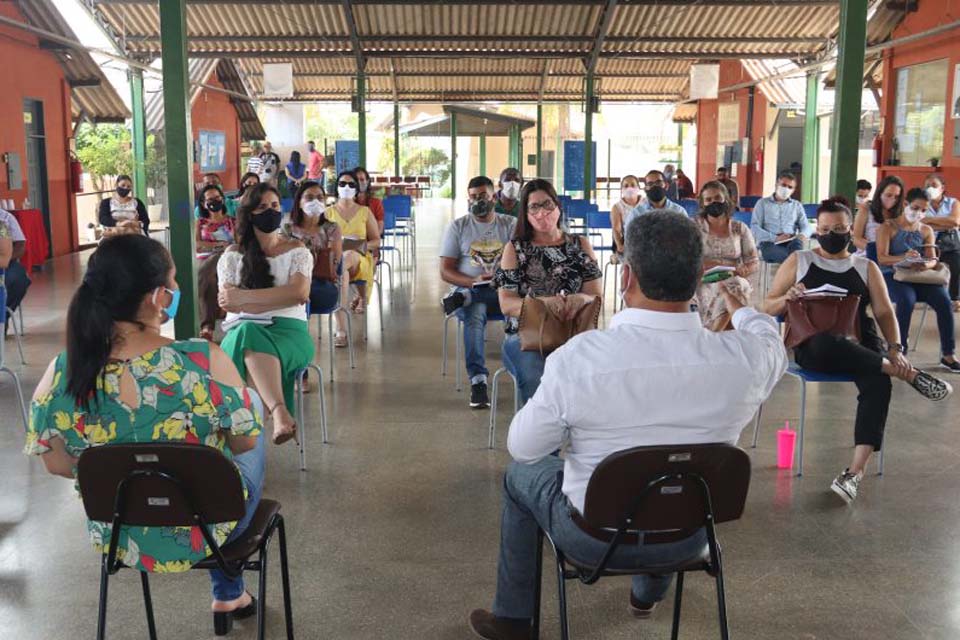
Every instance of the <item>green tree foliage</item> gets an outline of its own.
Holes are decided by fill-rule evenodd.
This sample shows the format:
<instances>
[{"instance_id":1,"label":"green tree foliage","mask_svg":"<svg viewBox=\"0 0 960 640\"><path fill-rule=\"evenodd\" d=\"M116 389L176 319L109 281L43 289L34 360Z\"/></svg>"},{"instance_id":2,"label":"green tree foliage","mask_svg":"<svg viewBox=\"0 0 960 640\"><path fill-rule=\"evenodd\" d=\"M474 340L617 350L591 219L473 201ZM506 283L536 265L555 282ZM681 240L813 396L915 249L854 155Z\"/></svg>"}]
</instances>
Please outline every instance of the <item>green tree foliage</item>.
<instances>
[{"instance_id":1,"label":"green tree foliage","mask_svg":"<svg viewBox=\"0 0 960 640\"><path fill-rule=\"evenodd\" d=\"M99 190L105 190L104 178L131 172L132 164L131 134L127 128L119 124L109 124L91 125L84 122L76 133L76 150L78 158L85 170L90 173L95 186Z\"/></svg>"}]
</instances>

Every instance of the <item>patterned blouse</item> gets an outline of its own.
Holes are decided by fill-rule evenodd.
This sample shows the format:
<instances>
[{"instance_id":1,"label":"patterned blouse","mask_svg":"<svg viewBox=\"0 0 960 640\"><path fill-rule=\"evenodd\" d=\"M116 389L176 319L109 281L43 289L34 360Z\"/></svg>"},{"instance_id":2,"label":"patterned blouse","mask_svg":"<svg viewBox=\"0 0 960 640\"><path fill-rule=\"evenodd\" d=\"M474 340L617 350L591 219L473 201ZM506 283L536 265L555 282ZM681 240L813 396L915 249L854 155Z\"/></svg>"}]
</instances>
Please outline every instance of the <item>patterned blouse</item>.
<instances>
[{"instance_id":1,"label":"patterned blouse","mask_svg":"<svg viewBox=\"0 0 960 640\"><path fill-rule=\"evenodd\" d=\"M211 217L203 218L199 218L197 222L200 233L201 241L211 243L220 243L233 244L235 236L235 227L236 223L235 219L225 215L220 220L214 221Z\"/></svg>"},{"instance_id":2,"label":"patterned blouse","mask_svg":"<svg viewBox=\"0 0 960 640\"><path fill-rule=\"evenodd\" d=\"M284 223L281 233L284 237L301 241L312 254L319 250L332 248L342 242L342 233L338 224L332 221L326 220L320 224L315 232L308 233L291 222Z\"/></svg>"},{"instance_id":3,"label":"patterned blouse","mask_svg":"<svg viewBox=\"0 0 960 640\"><path fill-rule=\"evenodd\" d=\"M61 438L69 455L77 457L87 448L115 443L156 442L184 442L215 447L228 458L233 457L226 443L226 435L257 436L261 433L262 419L253 407L247 389L218 384L210 376L209 343L200 339L169 344L126 361L110 362L98 384L96 400L87 410L81 409L66 389L66 351L56 358L53 382L49 391L32 403L25 449L26 454L39 455L50 451L52 438ZM185 571L211 553L198 527L124 527L119 539L118 559L128 566L143 571L162 573ZM106 553L111 533L110 523L88 521L88 529L95 548ZM120 400L120 380L126 370L137 383L138 407L130 407ZM219 544L223 544L237 522L211 524L212 533Z\"/></svg>"},{"instance_id":4,"label":"patterned blouse","mask_svg":"<svg viewBox=\"0 0 960 640\"><path fill-rule=\"evenodd\" d=\"M602 278L602 274L596 261L585 252L581 244L581 237L565 233L561 245L545 246L534 245L531 241L515 239L511 241L517 254L517 268L513 269L498 268L494 278L494 287L516 292L521 297L527 296L542 297L558 295L562 291L572 294L581 292L584 283ZM508 333L516 333L516 321L511 318L506 327Z\"/></svg>"}]
</instances>

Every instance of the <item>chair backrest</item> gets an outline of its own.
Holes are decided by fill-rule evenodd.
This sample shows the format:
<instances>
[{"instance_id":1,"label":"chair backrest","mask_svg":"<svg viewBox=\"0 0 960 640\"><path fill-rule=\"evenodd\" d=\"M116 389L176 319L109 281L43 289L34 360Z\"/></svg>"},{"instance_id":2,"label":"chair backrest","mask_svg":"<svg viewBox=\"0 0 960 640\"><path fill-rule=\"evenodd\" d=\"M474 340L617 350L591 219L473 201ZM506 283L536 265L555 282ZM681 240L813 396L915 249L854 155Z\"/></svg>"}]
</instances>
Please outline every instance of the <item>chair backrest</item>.
<instances>
[{"instance_id":1,"label":"chair backrest","mask_svg":"<svg viewBox=\"0 0 960 640\"><path fill-rule=\"evenodd\" d=\"M408 184L412 184L416 183L416 177L414 176L406 176L403 178L403 182Z\"/></svg>"},{"instance_id":2,"label":"chair backrest","mask_svg":"<svg viewBox=\"0 0 960 640\"><path fill-rule=\"evenodd\" d=\"M389 179L387 176L380 175L378 176L374 176L373 178L375 183L381 184L386 183L388 183Z\"/></svg>"},{"instance_id":3,"label":"chair backrest","mask_svg":"<svg viewBox=\"0 0 960 640\"><path fill-rule=\"evenodd\" d=\"M877 249L876 242L869 242L866 247L865 253L867 258L879 265L878 253Z\"/></svg>"},{"instance_id":4,"label":"chair backrest","mask_svg":"<svg viewBox=\"0 0 960 640\"><path fill-rule=\"evenodd\" d=\"M597 177L596 180L597 184L605 184L609 181L607 177Z\"/></svg>"},{"instance_id":5,"label":"chair backrest","mask_svg":"<svg viewBox=\"0 0 960 640\"><path fill-rule=\"evenodd\" d=\"M78 483L88 519L111 523L119 512L122 524L138 526L191 526L195 524L194 515L198 513L207 524L240 520L244 514L243 487L239 471L233 462L215 448L199 445L170 442L133 444L112 444L89 448L81 454L78 464Z\"/></svg>"},{"instance_id":6,"label":"chair backrest","mask_svg":"<svg viewBox=\"0 0 960 640\"><path fill-rule=\"evenodd\" d=\"M391 194L384 199L383 203L385 214L389 211L398 218L410 218L412 211L412 200L411 196L403 194Z\"/></svg>"},{"instance_id":7,"label":"chair backrest","mask_svg":"<svg viewBox=\"0 0 960 640\"><path fill-rule=\"evenodd\" d=\"M803 204L803 208L808 219L815 219L817 216L818 204Z\"/></svg>"},{"instance_id":8,"label":"chair backrest","mask_svg":"<svg viewBox=\"0 0 960 640\"><path fill-rule=\"evenodd\" d=\"M594 471L588 484L583 517L593 527L603 529L617 529L628 515L634 519L628 531L689 531L703 526L712 508L714 523L735 520L742 516L749 486L751 469L750 457L742 450L729 444L683 445L638 447L614 453L605 458Z\"/></svg>"},{"instance_id":9,"label":"chair backrest","mask_svg":"<svg viewBox=\"0 0 960 640\"><path fill-rule=\"evenodd\" d=\"M762 196L752 195L747 195L739 197L739 207L742 209L753 209Z\"/></svg>"},{"instance_id":10,"label":"chair backrest","mask_svg":"<svg viewBox=\"0 0 960 640\"><path fill-rule=\"evenodd\" d=\"M384 220L383 218L384 231L393 230L397 228L397 214L395 208L389 208L385 206L384 209Z\"/></svg>"},{"instance_id":11,"label":"chair backrest","mask_svg":"<svg viewBox=\"0 0 960 640\"><path fill-rule=\"evenodd\" d=\"M752 219L752 211L735 211L732 216L734 220L740 222L748 227L751 225Z\"/></svg>"},{"instance_id":12,"label":"chair backrest","mask_svg":"<svg viewBox=\"0 0 960 640\"><path fill-rule=\"evenodd\" d=\"M586 215L586 224L589 229L611 229L612 225L609 211L588 211Z\"/></svg>"},{"instance_id":13,"label":"chair backrest","mask_svg":"<svg viewBox=\"0 0 960 640\"><path fill-rule=\"evenodd\" d=\"M391 176L390 179L390 183L393 184L399 184L402 182L402 178L399 176Z\"/></svg>"},{"instance_id":14,"label":"chair backrest","mask_svg":"<svg viewBox=\"0 0 960 640\"><path fill-rule=\"evenodd\" d=\"M693 216L697 214L699 210L699 203L697 200L689 199L682 199L678 202L685 210L689 216Z\"/></svg>"},{"instance_id":15,"label":"chair backrest","mask_svg":"<svg viewBox=\"0 0 960 640\"><path fill-rule=\"evenodd\" d=\"M420 184L425 184L429 185L431 181L430 176L418 176L416 181Z\"/></svg>"}]
</instances>

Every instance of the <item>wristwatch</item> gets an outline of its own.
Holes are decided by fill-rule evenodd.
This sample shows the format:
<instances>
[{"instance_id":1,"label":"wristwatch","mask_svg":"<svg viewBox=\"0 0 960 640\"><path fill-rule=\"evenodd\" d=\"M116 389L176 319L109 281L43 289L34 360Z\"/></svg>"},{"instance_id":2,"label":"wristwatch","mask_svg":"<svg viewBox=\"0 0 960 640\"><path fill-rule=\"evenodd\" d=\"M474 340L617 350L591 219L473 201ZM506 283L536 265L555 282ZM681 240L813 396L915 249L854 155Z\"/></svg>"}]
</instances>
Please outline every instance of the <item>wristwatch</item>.
<instances>
[{"instance_id":1,"label":"wristwatch","mask_svg":"<svg viewBox=\"0 0 960 640\"><path fill-rule=\"evenodd\" d=\"M903 355L906 351L906 346L900 343L889 343L888 348L889 351L896 350Z\"/></svg>"}]
</instances>

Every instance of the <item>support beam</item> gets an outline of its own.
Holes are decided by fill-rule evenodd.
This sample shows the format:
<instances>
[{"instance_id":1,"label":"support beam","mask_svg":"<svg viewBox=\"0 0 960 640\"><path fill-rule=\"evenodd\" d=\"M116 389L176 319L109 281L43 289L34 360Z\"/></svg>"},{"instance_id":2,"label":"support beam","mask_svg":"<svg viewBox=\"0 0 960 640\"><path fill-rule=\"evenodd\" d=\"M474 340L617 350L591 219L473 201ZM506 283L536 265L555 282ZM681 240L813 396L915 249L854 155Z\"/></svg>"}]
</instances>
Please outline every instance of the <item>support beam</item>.
<instances>
[{"instance_id":1,"label":"support beam","mask_svg":"<svg viewBox=\"0 0 960 640\"><path fill-rule=\"evenodd\" d=\"M450 115L450 138L451 144L450 167L451 193L451 200L456 203L456 173L457 151L457 113L453 111Z\"/></svg>"},{"instance_id":2,"label":"support beam","mask_svg":"<svg viewBox=\"0 0 960 640\"><path fill-rule=\"evenodd\" d=\"M802 202L810 203L819 201L818 193L819 159L819 120L817 114L817 109L819 93L819 72L812 71L807 74L805 107L802 176Z\"/></svg>"},{"instance_id":3,"label":"support beam","mask_svg":"<svg viewBox=\"0 0 960 640\"><path fill-rule=\"evenodd\" d=\"M363 71L359 71L357 75L356 87L357 89L356 98L358 113L358 135L359 155L360 165L366 167L366 79Z\"/></svg>"},{"instance_id":4,"label":"support beam","mask_svg":"<svg viewBox=\"0 0 960 640\"><path fill-rule=\"evenodd\" d=\"M583 72L559 71L551 71L552 60L544 60L544 71L538 72L518 72L509 74L514 78L540 78L541 90L545 90L545 82L549 77L558 78L583 78ZM671 79L688 80L690 74L686 73L596 73L597 78L661 79ZM410 72L396 71L392 58L390 64L391 71L384 72L368 71L366 77L388 77L392 79L403 77L422 77L426 74L422 71ZM332 77L353 78L356 74L352 72L331 73L327 74L301 72L294 72L293 79L327 79ZM430 71L428 75L432 78L461 78L465 75L461 72L438 72ZM495 70L477 72L495 74Z\"/></svg>"},{"instance_id":5,"label":"support beam","mask_svg":"<svg viewBox=\"0 0 960 640\"><path fill-rule=\"evenodd\" d=\"M536 59L567 59L584 56L583 47L564 50L525 47L487 46L474 45L461 48L451 45L445 49L428 49L400 48L369 50L364 51L364 58L381 58L430 59L434 58L481 59L505 59L516 61L517 57ZM793 49L777 49L772 51L753 53L723 51L669 52L635 52L603 51L598 54L598 58L614 58L618 60L703 60L742 59L746 57L753 59L794 59L808 56L816 52ZM190 51L190 58L204 58L259 59L263 58L306 59L352 55L350 50L342 49L290 50L279 45L259 50L235 51L225 49ZM153 55L157 52L155 48L143 48L136 53Z\"/></svg>"},{"instance_id":6,"label":"support beam","mask_svg":"<svg viewBox=\"0 0 960 640\"><path fill-rule=\"evenodd\" d=\"M178 340L197 336L197 295L195 261L195 240L193 231L192 138L190 119L189 84L187 50L186 0L163 0L159 5L160 28L163 35L162 65L163 71L163 101L165 116L165 134L171 253L177 270L177 280L182 293L180 309L175 319L175 333Z\"/></svg>"},{"instance_id":7,"label":"support beam","mask_svg":"<svg viewBox=\"0 0 960 640\"><path fill-rule=\"evenodd\" d=\"M132 133L134 193L141 201L147 202L146 156L146 133L143 70L132 68L128 70L128 75L131 91Z\"/></svg>"},{"instance_id":8,"label":"support beam","mask_svg":"<svg viewBox=\"0 0 960 640\"><path fill-rule=\"evenodd\" d=\"M606 42L620 44L640 43L646 40L652 40L659 44L707 44L742 45L773 44L826 45L829 38L788 36L780 37L752 36L707 36L699 37L662 36L638 33L630 36L607 36ZM373 43L378 47L383 43L415 45L423 41L461 44L479 44L490 46L492 35L423 34L419 35L358 35L360 43ZM318 35L314 33L285 34L283 39L296 42L300 48L343 49L342 45L353 42L350 35ZM277 45L277 36L228 36L199 36L190 38L190 43L205 48L227 44L262 44ZM591 44L596 40L593 36L572 35L526 35L522 36L498 36L502 41L522 41L526 43L556 43L560 38L564 43ZM126 42L135 45L156 45L159 41L159 36L148 34L125 35Z\"/></svg>"},{"instance_id":9,"label":"support beam","mask_svg":"<svg viewBox=\"0 0 960 640\"><path fill-rule=\"evenodd\" d=\"M594 185L593 182L593 164L596 160L593 156L593 144L592 135L594 91L595 78L592 70L588 70L585 82L584 101L586 111L585 116L584 139L584 173L583 184L584 188L583 199L589 202Z\"/></svg>"},{"instance_id":10,"label":"support beam","mask_svg":"<svg viewBox=\"0 0 960 640\"><path fill-rule=\"evenodd\" d=\"M864 60L866 44L866 28L868 0L841 0L836 89L833 129L833 140L830 171L830 193L843 195L854 201L857 176L856 170L858 159Z\"/></svg>"},{"instance_id":11,"label":"support beam","mask_svg":"<svg viewBox=\"0 0 960 640\"><path fill-rule=\"evenodd\" d=\"M838 0L770 0L766 3L758 0L709 0L709 5L714 6L741 7L752 7L768 5L785 6L832 6L837 4ZM543 5L541 0L396 0L391 4L402 5L507 5L511 6L524 5ZM692 7L704 5L704 0L621 0L620 4L636 6L669 6ZM283 4L288 6L305 5L340 5L340 0L283 0ZM95 0L99 5L142 5L155 3L157 0ZM559 5L602 5L605 0L551 0L550 4ZM232 0L231 5L276 5L276 0ZM223 5L225 0L190 0L190 5ZM354 5L375 5L384 4L384 0L351 0ZM90 3L94 0L83 0Z\"/></svg>"},{"instance_id":12,"label":"support beam","mask_svg":"<svg viewBox=\"0 0 960 640\"><path fill-rule=\"evenodd\" d=\"M399 104L395 99L394 104L394 176L401 176L401 156L400 133L400 108Z\"/></svg>"},{"instance_id":13,"label":"support beam","mask_svg":"<svg viewBox=\"0 0 960 640\"><path fill-rule=\"evenodd\" d=\"M537 109L536 140L536 177L543 177L542 147L543 127L543 107L542 102L537 104Z\"/></svg>"}]
</instances>

